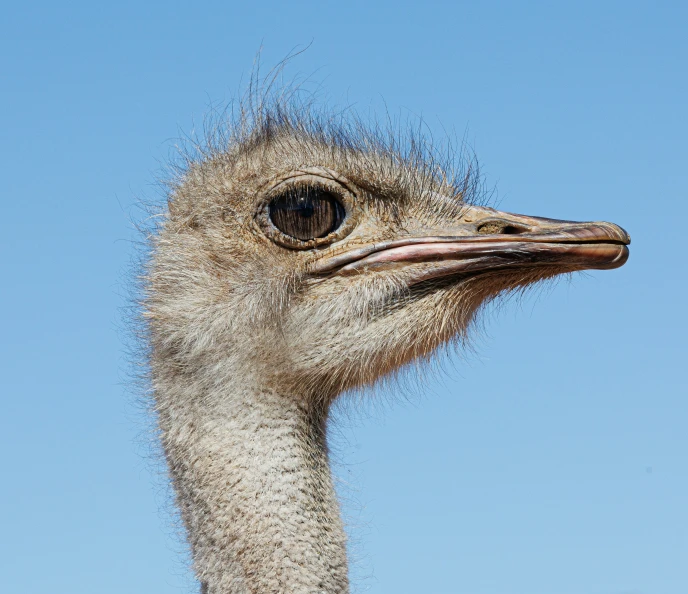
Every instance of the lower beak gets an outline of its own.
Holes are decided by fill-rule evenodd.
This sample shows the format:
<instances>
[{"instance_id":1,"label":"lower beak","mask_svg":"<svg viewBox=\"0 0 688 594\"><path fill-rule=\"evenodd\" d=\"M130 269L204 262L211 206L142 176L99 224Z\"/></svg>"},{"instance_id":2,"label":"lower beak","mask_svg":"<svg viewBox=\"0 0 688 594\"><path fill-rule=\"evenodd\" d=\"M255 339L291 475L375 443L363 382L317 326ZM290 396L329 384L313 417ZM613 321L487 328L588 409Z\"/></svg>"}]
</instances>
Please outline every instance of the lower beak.
<instances>
[{"instance_id":1,"label":"lower beak","mask_svg":"<svg viewBox=\"0 0 688 594\"><path fill-rule=\"evenodd\" d=\"M488 208L471 206L464 209L461 219L454 225L425 230L412 236L362 245L358 244L356 248L316 262L312 270L316 274L351 274L389 270L404 270L410 274L409 282L414 283L451 275L470 274L507 269L542 267L556 268L561 273L591 269L613 269L621 266L628 260L630 237L620 226L606 222L573 222L506 213Z\"/></svg>"}]
</instances>

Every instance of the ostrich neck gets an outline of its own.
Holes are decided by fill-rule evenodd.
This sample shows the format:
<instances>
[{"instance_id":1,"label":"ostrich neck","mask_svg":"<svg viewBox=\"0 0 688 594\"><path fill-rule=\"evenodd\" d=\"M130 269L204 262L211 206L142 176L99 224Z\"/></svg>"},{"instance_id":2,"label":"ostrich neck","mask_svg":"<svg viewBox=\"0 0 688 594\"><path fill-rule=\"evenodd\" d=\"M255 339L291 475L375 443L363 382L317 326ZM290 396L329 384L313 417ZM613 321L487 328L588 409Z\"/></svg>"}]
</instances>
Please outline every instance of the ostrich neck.
<instances>
[{"instance_id":1,"label":"ostrich neck","mask_svg":"<svg viewBox=\"0 0 688 594\"><path fill-rule=\"evenodd\" d=\"M329 468L325 432L327 411L313 409L295 397L233 385L211 395L190 393L177 382L171 382L167 389L160 385L156 388L163 443L183 520L187 528L196 572L202 584L201 592L209 594L280 593L301 594L346 594L348 590L345 538Z\"/></svg>"}]
</instances>

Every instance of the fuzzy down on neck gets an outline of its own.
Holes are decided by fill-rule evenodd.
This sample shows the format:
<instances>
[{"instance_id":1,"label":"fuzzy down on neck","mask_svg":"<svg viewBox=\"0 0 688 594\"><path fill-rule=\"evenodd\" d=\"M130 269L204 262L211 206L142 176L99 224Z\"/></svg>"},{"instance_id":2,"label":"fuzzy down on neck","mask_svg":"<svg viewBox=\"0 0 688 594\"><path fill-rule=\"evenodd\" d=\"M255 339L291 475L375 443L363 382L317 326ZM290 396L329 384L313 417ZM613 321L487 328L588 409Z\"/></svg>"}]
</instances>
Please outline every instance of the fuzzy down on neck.
<instances>
[{"instance_id":1,"label":"fuzzy down on neck","mask_svg":"<svg viewBox=\"0 0 688 594\"><path fill-rule=\"evenodd\" d=\"M257 390L235 392L213 400L215 404L178 405L183 399L159 397L158 406L162 439L178 502L189 537L195 570L205 594L345 594L349 591L347 574L346 541L329 467L325 432L327 409L315 410L292 397Z\"/></svg>"}]
</instances>

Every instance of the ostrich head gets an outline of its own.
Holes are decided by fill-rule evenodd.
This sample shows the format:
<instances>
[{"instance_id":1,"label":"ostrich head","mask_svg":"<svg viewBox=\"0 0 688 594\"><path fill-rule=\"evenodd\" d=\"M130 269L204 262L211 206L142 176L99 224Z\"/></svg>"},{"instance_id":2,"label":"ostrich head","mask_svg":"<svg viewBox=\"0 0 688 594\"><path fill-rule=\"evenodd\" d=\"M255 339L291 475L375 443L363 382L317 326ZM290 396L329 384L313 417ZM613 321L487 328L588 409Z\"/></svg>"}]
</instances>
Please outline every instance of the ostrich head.
<instances>
[{"instance_id":1,"label":"ostrich head","mask_svg":"<svg viewBox=\"0 0 688 594\"><path fill-rule=\"evenodd\" d=\"M277 109L262 114L249 129L232 135L222 146L191 162L170 196L169 209L154 240L145 301L150 328L152 377L163 442L199 578L208 592L346 592L347 586L344 541L328 471L324 423L329 405L340 392L370 384L464 336L479 308L496 296L566 272L620 267L628 258L629 235L614 223L577 223L506 213L475 204L480 182L470 163L457 175L438 166L431 153L417 143L402 154L394 138L333 126Z\"/></svg>"}]
</instances>

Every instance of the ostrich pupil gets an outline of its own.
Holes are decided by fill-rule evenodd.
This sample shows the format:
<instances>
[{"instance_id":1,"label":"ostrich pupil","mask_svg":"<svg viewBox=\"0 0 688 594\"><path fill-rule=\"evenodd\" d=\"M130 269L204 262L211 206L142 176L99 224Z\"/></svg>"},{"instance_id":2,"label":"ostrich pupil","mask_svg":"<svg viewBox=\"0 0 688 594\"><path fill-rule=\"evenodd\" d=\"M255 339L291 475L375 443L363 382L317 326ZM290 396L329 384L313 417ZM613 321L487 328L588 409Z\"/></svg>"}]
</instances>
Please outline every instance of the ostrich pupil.
<instances>
[{"instance_id":1,"label":"ostrich pupil","mask_svg":"<svg viewBox=\"0 0 688 594\"><path fill-rule=\"evenodd\" d=\"M339 227L344 217L344 208L337 198L332 193L320 188L307 187L290 190L274 198L269 205L269 215L273 225L283 233L293 238L306 241L317 238L324 237Z\"/></svg>"}]
</instances>

